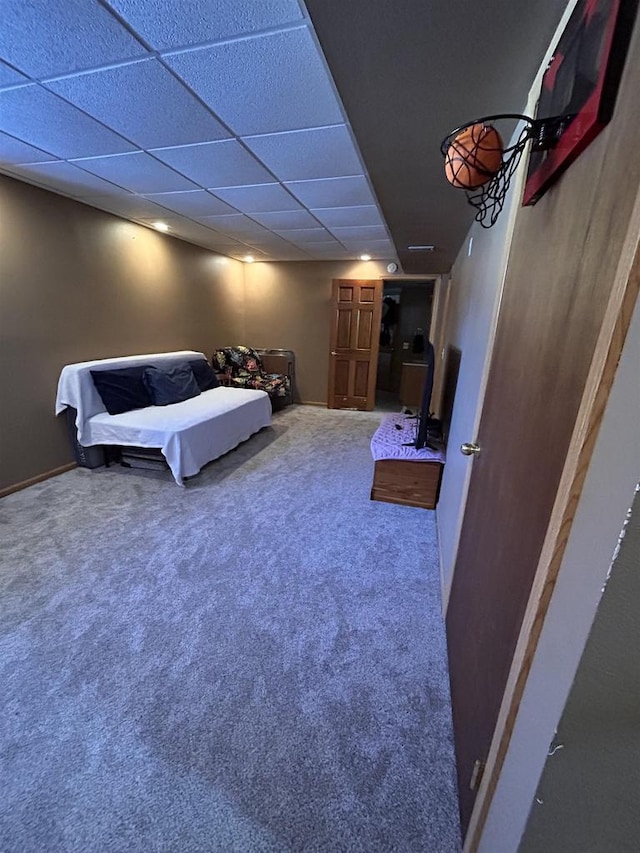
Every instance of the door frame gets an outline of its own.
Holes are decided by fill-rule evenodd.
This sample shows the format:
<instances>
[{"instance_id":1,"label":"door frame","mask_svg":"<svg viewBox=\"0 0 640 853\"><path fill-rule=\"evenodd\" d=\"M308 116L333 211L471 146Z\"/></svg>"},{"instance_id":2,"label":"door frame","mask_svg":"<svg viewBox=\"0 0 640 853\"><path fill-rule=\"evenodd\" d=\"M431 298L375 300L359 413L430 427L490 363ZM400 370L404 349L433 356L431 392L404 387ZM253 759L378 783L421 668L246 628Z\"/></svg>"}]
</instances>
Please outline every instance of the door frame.
<instances>
[{"instance_id":1,"label":"door frame","mask_svg":"<svg viewBox=\"0 0 640 853\"><path fill-rule=\"evenodd\" d=\"M475 802L462 853L474 853L478 850L491 805L510 744L536 650L551 601L602 420L626 337L640 292L640 192L638 192L624 242L587 379L553 508L512 662L484 772Z\"/></svg>"},{"instance_id":2,"label":"door frame","mask_svg":"<svg viewBox=\"0 0 640 853\"><path fill-rule=\"evenodd\" d=\"M392 285L396 283L401 285L405 282L418 281L432 281L434 286L433 292L432 307L428 336L434 347L434 351L436 355L434 369L434 382L431 407L435 412L439 413L442 392L444 363L442 354L445 343L446 323L446 316L444 312L448 304L448 298L449 292L446 283L449 275L435 274L394 274L380 275L376 278L382 281L382 298L384 298L384 284ZM378 351L377 362L380 356Z\"/></svg>"}]
</instances>

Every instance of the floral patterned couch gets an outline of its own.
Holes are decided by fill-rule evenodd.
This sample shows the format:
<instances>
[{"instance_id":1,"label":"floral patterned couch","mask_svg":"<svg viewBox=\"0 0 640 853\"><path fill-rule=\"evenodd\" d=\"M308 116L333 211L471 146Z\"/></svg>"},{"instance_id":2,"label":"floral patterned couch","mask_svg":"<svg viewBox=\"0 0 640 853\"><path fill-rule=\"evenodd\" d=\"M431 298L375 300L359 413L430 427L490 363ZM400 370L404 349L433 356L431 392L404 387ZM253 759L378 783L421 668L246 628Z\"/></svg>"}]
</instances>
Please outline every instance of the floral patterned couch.
<instances>
[{"instance_id":1,"label":"floral patterned couch","mask_svg":"<svg viewBox=\"0 0 640 853\"><path fill-rule=\"evenodd\" d=\"M234 346L215 350L212 357L212 364L222 384L251 389L262 390L268 393L272 403L278 402L284 404L292 402L292 378L291 374L271 373L267 372L263 363L262 356L254 349L244 346Z\"/></svg>"}]
</instances>

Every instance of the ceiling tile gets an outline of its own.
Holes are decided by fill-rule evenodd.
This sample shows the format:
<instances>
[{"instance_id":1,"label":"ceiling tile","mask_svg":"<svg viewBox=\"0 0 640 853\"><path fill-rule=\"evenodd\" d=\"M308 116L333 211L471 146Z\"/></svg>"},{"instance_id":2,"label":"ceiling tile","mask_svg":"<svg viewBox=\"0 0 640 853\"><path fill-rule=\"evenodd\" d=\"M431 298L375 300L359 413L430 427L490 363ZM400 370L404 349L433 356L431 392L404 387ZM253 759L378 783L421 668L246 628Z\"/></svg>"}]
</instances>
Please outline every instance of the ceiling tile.
<instances>
[{"instance_id":1,"label":"ceiling tile","mask_svg":"<svg viewBox=\"0 0 640 853\"><path fill-rule=\"evenodd\" d=\"M164 67L156 59L139 61L118 67L74 76L48 83L46 87L143 148L150 148L221 139L229 136L228 132L194 96Z\"/></svg>"},{"instance_id":2,"label":"ceiling tile","mask_svg":"<svg viewBox=\"0 0 640 853\"><path fill-rule=\"evenodd\" d=\"M248 234L243 238L246 243L254 247L258 247L265 251L269 251L272 253L277 249L292 248L291 244L277 235L267 230L256 232Z\"/></svg>"},{"instance_id":3,"label":"ceiling tile","mask_svg":"<svg viewBox=\"0 0 640 853\"><path fill-rule=\"evenodd\" d=\"M317 261L346 260L352 260L357 257L356 253L348 251L337 244L337 247L329 250L323 251L309 248L308 250L310 257Z\"/></svg>"},{"instance_id":4,"label":"ceiling tile","mask_svg":"<svg viewBox=\"0 0 640 853\"><path fill-rule=\"evenodd\" d=\"M232 240L224 235L220 235L210 230L211 237L207 240L209 247L222 254L229 255L232 253L241 253L246 254L250 251L251 247L237 241Z\"/></svg>"},{"instance_id":5,"label":"ceiling tile","mask_svg":"<svg viewBox=\"0 0 640 853\"><path fill-rule=\"evenodd\" d=\"M207 240L208 246L211 250L224 255L244 261L247 256L251 256L255 260L260 260L267 259L267 254L259 249L251 246L245 243L239 242L223 236L222 238L226 243L218 241L219 234L212 240Z\"/></svg>"},{"instance_id":6,"label":"ceiling tile","mask_svg":"<svg viewBox=\"0 0 640 853\"><path fill-rule=\"evenodd\" d=\"M23 84L29 82L28 78L0 60L0 88L1 88Z\"/></svg>"},{"instance_id":7,"label":"ceiling tile","mask_svg":"<svg viewBox=\"0 0 640 853\"><path fill-rule=\"evenodd\" d=\"M287 189L307 207L311 209L341 206L355 206L376 204L366 178L361 174L347 177L302 181L286 182Z\"/></svg>"},{"instance_id":8,"label":"ceiling tile","mask_svg":"<svg viewBox=\"0 0 640 853\"><path fill-rule=\"evenodd\" d=\"M202 234L208 232L207 240L210 246L215 248L225 254L234 251L238 252L242 251L246 253L250 247L243 243L232 239L227 236L206 227L197 223L192 224L201 229Z\"/></svg>"},{"instance_id":9,"label":"ceiling tile","mask_svg":"<svg viewBox=\"0 0 640 853\"><path fill-rule=\"evenodd\" d=\"M310 215L308 211L300 209L296 211L270 212L261 214L257 213L253 215L255 219L266 227L275 230L314 228L318 226L318 222Z\"/></svg>"},{"instance_id":10,"label":"ceiling tile","mask_svg":"<svg viewBox=\"0 0 640 853\"><path fill-rule=\"evenodd\" d=\"M287 241L298 244L317 243L326 243L330 244L336 242L335 238L326 230L319 227L314 228L296 229L295 230L277 229L277 233Z\"/></svg>"},{"instance_id":11,"label":"ceiling tile","mask_svg":"<svg viewBox=\"0 0 640 853\"><path fill-rule=\"evenodd\" d=\"M334 240L329 242L310 242L304 244L304 248L313 255L322 257L335 255L344 256L351 256L354 254L346 249L338 242Z\"/></svg>"},{"instance_id":12,"label":"ceiling tile","mask_svg":"<svg viewBox=\"0 0 640 853\"><path fill-rule=\"evenodd\" d=\"M31 146L4 133L0 132L0 163L5 164L11 163L16 164L38 163L42 162L55 160L56 158L40 149Z\"/></svg>"},{"instance_id":13,"label":"ceiling tile","mask_svg":"<svg viewBox=\"0 0 640 853\"><path fill-rule=\"evenodd\" d=\"M191 230L169 233L169 236L174 237L199 246L209 251L226 258L232 258L240 260L250 253L257 254L246 246L232 241L229 245L217 244L216 239L219 235L201 225L201 231L193 231Z\"/></svg>"},{"instance_id":14,"label":"ceiling tile","mask_svg":"<svg viewBox=\"0 0 640 853\"><path fill-rule=\"evenodd\" d=\"M122 191L118 191L114 189L115 191L99 195L89 196L82 199L83 203L107 210L118 215L135 219L147 218L151 220L166 219L167 211L143 197Z\"/></svg>"},{"instance_id":15,"label":"ceiling tile","mask_svg":"<svg viewBox=\"0 0 640 853\"><path fill-rule=\"evenodd\" d=\"M228 252L230 257L244 262L249 255L253 261L259 262L273 260L269 256L254 249L245 249L241 250Z\"/></svg>"},{"instance_id":16,"label":"ceiling tile","mask_svg":"<svg viewBox=\"0 0 640 853\"><path fill-rule=\"evenodd\" d=\"M393 246L390 250L384 249L379 249L373 248L368 252L372 259L376 259L378 260L394 258L394 259L398 256Z\"/></svg>"},{"instance_id":17,"label":"ceiling tile","mask_svg":"<svg viewBox=\"0 0 640 853\"><path fill-rule=\"evenodd\" d=\"M394 247L387 245L383 247L378 247L367 244L366 248L351 249L357 254L361 252L369 254L372 259L386 259L388 260L397 258L397 253Z\"/></svg>"},{"instance_id":18,"label":"ceiling tile","mask_svg":"<svg viewBox=\"0 0 640 853\"><path fill-rule=\"evenodd\" d=\"M200 241L205 241L212 243L216 241L223 242L228 242L228 238L202 225L183 218L169 216L161 217L162 222L169 226L169 230L166 233L170 236L179 236ZM145 217L138 220L142 223L153 227L158 218L151 218Z\"/></svg>"},{"instance_id":19,"label":"ceiling tile","mask_svg":"<svg viewBox=\"0 0 640 853\"><path fill-rule=\"evenodd\" d=\"M245 143L281 181L292 181L355 175L362 172L362 166L346 125L335 126L256 136L249 136L242 139ZM339 204L334 201L332 206Z\"/></svg>"},{"instance_id":20,"label":"ceiling tile","mask_svg":"<svg viewBox=\"0 0 640 853\"><path fill-rule=\"evenodd\" d=\"M317 219L329 228L336 227L370 226L375 225L383 225L382 219L376 205L369 205L367 206L358 206L331 208L315 209L311 211Z\"/></svg>"},{"instance_id":21,"label":"ceiling tile","mask_svg":"<svg viewBox=\"0 0 640 853\"><path fill-rule=\"evenodd\" d=\"M344 120L327 71L309 32L305 26L291 30L253 37L165 57L166 61L236 134L243 135L335 124Z\"/></svg>"},{"instance_id":22,"label":"ceiling tile","mask_svg":"<svg viewBox=\"0 0 640 853\"><path fill-rule=\"evenodd\" d=\"M134 146L53 94L35 84L19 88L0 91L0 112L3 130L20 139L64 159L112 154L134 150Z\"/></svg>"},{"instance_id":23,"label":"ceiling tile","mask_svg":"<svg viewBox=\"0 0 640 853\"><path fill-rule=\"evenodd\" d=\"M257 237L260 235L268 234L272 237L272 233L260 225L242 214L233 214L235 215L211 216L201 217L200 221L221 232L237 239L245 240L250 235Z\"/></svg>"},{"instance_id":24,"label":"ceiling tile","mask_svg":"<svg viewBox=\"0 0 640 853\"><path fill-rule=\"evenodd\" d=\"M161 193L147 193L146 197L154 202L175 212L191 217L197 217L211 215L219 215L236 212L230 206L216 198L204 190L185 192Z\"/></svg>"},{"instance_id":25,"label":"ceiling tile","mask_svg":"<svg viewBox=\"0 0 640 853\"><path fill-rule=\"evenodd\" d=\"M76 165L113 183L130 191L143 194L158 191L166 192L191 189L195 188L194 184L144 152L135 152L115 156L84 159L76 161Z\"/></svg>"},{"instance_id":26,"label":"ceiling tile","mask_svg":"<svg viewBox=\"0 0 640 853\"><path fill-rule=\"evenodd\" d=\"M389 239L385 226L361 226L359 227L330 227L329 230L342 242L365 240L380 240Z\"/></svg>"},{"instance_id":27,"label":"ceiling tile","mask_svg":"<svg viewBox=\"0 0 640 853\"><path fill-rule=\"evenodd\" d=\"M202 44L264 29L273 28L298 21L303 17L297 0L231 0L215 0L215 14L206 14L201 3L186 2L177 3L173 0L155 0L151 3L146 0L110 0L110 5L149 43L159 50L195 44Z\"/></svg>"},{"instance_id":28,"label":"ceiling tile","mask_svg":"<svg viewBox=\"0 0 640 853\"><path fill-rule=\"evenodd\" d=\"M33 181L50 189L80 198L99 195L113 189L112 185L89 173L69 163L61 161L11 167L11 171L29 181Z\"/></svg>"},{"instance_id":29,"label":"ceiling tile","mask_svg":"<svg viewBox=\"0 0 640 853\"><path fill-rule=\"evenodd\" d=\"M257 262L268 260L267 257L257 252L246 247L235 249L232 247L227 248L211 247L211 250L234 260L245 262L245 258L250 255Z\"/></svg>"},{"instance_id":30,"label":"ceiling tile","mask_svg":"<svg viewBox=\"0 0 640 853\"><path fill-rule=\"evenodd\" d=\"M282 250L279 249L275 252L267 252L265 260L273 262L298 261L309 261L313 259L308 253L294 247L290 247Z\"/></svg>"},{"instance_id":31,"label":"ceiling tile","mask_svg":"<svg viewBox=\"0 0 640 853\"><path fill-rule=\"evenodd\" d=\"M153 151L154 156L171 166L200 185L206 188L235 186L273 182L273 176L236 140L225 140L218 142L211 142L172 148L161 148Z\"/></svg>"},{"instance_id":32,"label":"ceiling tile","mask_svg":"<svg viewBox=\"0 0 640 853\"><path fill-rule=\"evenodd\" d=\"M2 25L0 29L0 55L17 68L33 77L38 78L99 66L147 54L146 50L113 15L98 3L84 0L65 0L59 3L48 0L2 0Z\"/></svg>"},{"instance_id":33,"label":"ceiling tile","mask_svg":"<svg viewBox=\"0 0 640 853\"><path fill-rule=\"evenodd\" d=\"M272 211L284 211L301 210L301 206L280 184L272 183L249 186L241 186L222 188L212 188L211 191L237 209L245 213L254 213Z\"/></svg>"},{"instance_id":34,"label":"ceiling tile","mask_svg":"<svg viewBox=\"0 0 640 853\"><path fill-rule=\"evenodd\" d=\"M354 253L367 253L377 258L384 257L390 257L395 258L397 254L394 246L390 241L370 240L363 239L358 241L345 241L345 247L350 251Z\"/></svg>"}]
</instances>

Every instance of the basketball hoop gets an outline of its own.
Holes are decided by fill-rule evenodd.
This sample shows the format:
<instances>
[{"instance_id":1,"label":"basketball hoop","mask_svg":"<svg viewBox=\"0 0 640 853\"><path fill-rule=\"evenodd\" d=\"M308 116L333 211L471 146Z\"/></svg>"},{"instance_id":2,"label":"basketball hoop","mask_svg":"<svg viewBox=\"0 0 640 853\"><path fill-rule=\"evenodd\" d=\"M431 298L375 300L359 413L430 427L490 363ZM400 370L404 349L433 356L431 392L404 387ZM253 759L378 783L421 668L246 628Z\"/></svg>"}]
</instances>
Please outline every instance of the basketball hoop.
<instances>
[{"instance_id":1,"label":"basketball hoop","mask_svg":"<svg viewBox=\"0 0 640 853\"><path fill-rule=\"evenodd\" d=\"M532 150L544 151L555 146L574 116L568 115L536 120L521 114L499 114L476 119L453 130L441 143L441 151L445 158L445 175L452 186L464 189L469 203L477 210L475 218L484 228L491 228L501 213L510 184L527 143L532 140ZM525 123L515 142L503 149L501 137L492 122L507 120Z\"/></svg>"}]
</instances>

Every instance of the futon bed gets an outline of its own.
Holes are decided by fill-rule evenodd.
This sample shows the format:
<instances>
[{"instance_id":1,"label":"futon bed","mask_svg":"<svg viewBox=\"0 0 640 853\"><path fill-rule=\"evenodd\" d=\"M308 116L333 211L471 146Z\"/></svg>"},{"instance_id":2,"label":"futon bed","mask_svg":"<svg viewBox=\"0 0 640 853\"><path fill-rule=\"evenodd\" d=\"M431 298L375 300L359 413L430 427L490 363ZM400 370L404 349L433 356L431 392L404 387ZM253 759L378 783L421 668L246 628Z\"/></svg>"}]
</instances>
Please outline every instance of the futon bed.
<instances>
[{"instance_id":1,"label":"futon bed","mask_svg":"<svg viewBox=\"0 0 640 853\"><path fill-rule=\"evenodd\" d=\"M166 370L197 360L205 359L204 354L196 351L175 352L105 359L68 365L63 368L59 379L56 403L56 415L69 407L76 410L75 422L77 440L82 447L104 445L160 449L177 483L183 486L185 477L196 475L204 465L229 451L271 422L271 403L265 391L228 387L218 387L203 391L192 398L166 405L154 405L110 415L93 380L92 372L134 367L144 365Z\"/></svg>"}]
</instances>

